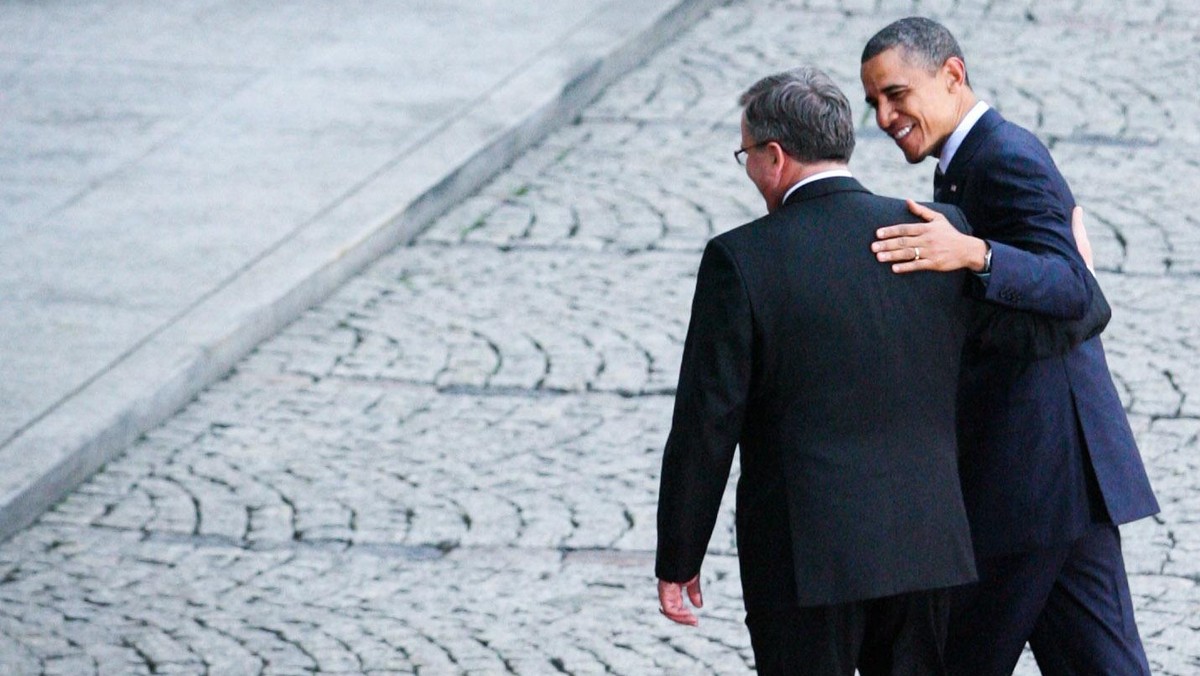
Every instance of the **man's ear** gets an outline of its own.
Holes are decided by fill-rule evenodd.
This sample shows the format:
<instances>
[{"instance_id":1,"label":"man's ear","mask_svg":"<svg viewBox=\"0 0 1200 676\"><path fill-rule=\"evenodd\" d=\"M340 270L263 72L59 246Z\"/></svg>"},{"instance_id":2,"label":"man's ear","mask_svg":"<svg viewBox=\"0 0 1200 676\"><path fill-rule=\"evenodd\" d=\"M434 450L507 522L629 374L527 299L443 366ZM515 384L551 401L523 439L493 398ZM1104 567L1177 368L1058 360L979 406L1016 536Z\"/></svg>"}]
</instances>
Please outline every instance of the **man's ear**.
<instances>
[{"instance_id":1,"label":"man's ear","mask_svg":"<svg viewBox=\"0 0 1200 676\"><path fill-rule=\"evenodd\" d=\"M778 176L782 174L786 158L786 153L778 142L772 141L766 147L772 159L771 168L772 172Z\"/></svg>"},{"instance_id":2,"label":"man's ear","mask_svg":"<svg viewBox=\"0 0 1200 676\"><path fill-rule=\"evenodd\" d=\"M942 66L942 70L947 76L947 86L949 91L953 93L966 84L967 78L967 73L965 63L959 57L953 56L948 58Z\"/></svg>"},{"instance_id":3,"label":"man's ear","mask_svg":"<svg viewBox=\"0 0 1200 676\"><path fill-rule=\"evenodd\" d=\"M781 167L784 162L784 146L783 146L773 140L767 144L767 151L770 152L770 166L774 167L776 163Z\"/></svg>"}]
</instances>

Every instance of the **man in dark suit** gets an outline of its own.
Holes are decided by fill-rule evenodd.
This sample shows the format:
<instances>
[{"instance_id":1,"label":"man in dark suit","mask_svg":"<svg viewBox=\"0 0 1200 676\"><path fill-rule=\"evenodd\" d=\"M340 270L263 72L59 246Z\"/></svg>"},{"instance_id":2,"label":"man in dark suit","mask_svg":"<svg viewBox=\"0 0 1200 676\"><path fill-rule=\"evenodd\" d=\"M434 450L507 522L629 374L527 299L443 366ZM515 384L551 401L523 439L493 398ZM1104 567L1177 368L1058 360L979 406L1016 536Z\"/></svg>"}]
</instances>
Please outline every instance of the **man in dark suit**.
<instances>
[{"instance_id":1,"label":"man in dark suit","mask_svg":"<svg viewBox=\"0 0 1200 676\"><path fill-rule=\"evenodd\" d=\"M710 240L702 256L661 480L656 570L662 612L677 623L696 624L682 596L701 606L699 571L719 510L736 445L741 447L741 473L737 493L737 542L748 625L759 671L768 674L931 674L941 673L948 588L975 579L970 540L957 474L954 397L966 320L965 274L896 276L876 263L868 251L876 230L907 215L905 202L870 194L845 168L855 144L851 109L842 92L821 72L806 67L766 78L743 93L742 146L746 173L764 197L769 215Z\"/></svg>"},{"instance_id":2,"label":"man in dark suit","mask_svg":"<svg viewBox=\"0 0 1200 676\"><path fill-rule=\"evenodd\" d=\"M962 484L981 582L955 594L946 651L950 672L974 676L1011 673L1027 640L1044 674L1149 674L1136 627L1117 526L1159 511L1107 366L1100 339L1096 336L1059 356L1037 359L965 351L959 390L959 437ZM870 39L862 55L861 81L879 127L892 137L910 163L937 156L934 199L962 207L975 234L965 235L951 222L918 205L911 209L925 221L882 228L872 249L901 276L914 271L970 271L974 295L992 304L1068 319L1081 315L1092 300L1092 279L1074 245L1071 230L1072 194L1045 147L1033 136L975 99L960 46L943 26L927 19L909 18L891 24Z\"/></svg>"}]
</instances>

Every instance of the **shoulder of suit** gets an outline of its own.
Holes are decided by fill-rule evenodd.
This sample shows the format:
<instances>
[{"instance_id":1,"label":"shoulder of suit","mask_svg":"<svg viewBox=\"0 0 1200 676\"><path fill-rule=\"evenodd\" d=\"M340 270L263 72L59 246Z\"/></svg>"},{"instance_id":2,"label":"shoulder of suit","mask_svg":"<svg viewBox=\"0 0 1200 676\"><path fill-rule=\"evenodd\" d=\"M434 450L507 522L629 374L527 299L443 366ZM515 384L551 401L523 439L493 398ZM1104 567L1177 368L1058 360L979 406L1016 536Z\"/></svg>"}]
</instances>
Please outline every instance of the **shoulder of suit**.
<instances>
[{"instance_id":1,"label":"shoulder of suit","mask_svg":"<svg viewBox=\"0 0 1200 676\"><path fill-rule=\"evenodd\" d=\"M967 218L964 211L956 205L945 203L931 202L933 203L921 203L925 206L941 213L953 224L961 231L965 232L970 230Z\"/></svg>"},{"instance_id":2,"label":"shoulder of suit","mask_svg":"<svg viewBox=\"0 0 1200 676\"><path fill-rule=\"evenodd\" d=\"M719 240L728 247L737 245L739 241L760 236L774 224L781 222L785 218L780 211L776 211L731 229L712 238L714 240Z\"/></svg>"},{"instance_id":3,"label":"shoulder of suit","mask_svg":"<svg viewBox=\"0 0 1200 676\"><path fill-rule=\"evenodd\" d=\"M1018 124L1002 119L1000 123L991 131L981 146L981 151L998 156L1017 156L1026 155L1034 148L1039 153L1048 151L1043 143L1034 133Z\"/></svg>"},{"instance_id":4,"label":"shoulder of suit","mask_svg":"<svg viewBox=\"0 0 1200 676\"><path fill-rule=\"evenodd\" d=\"M993 129L989 134L972 152L970 158L961 171L986 184L1005 176L1014 171L1021 173L1042 173L1047 166L1054 164L1049 151L1032 133L1016 124L1005 121Z\"/></svg>"}]
</instances>

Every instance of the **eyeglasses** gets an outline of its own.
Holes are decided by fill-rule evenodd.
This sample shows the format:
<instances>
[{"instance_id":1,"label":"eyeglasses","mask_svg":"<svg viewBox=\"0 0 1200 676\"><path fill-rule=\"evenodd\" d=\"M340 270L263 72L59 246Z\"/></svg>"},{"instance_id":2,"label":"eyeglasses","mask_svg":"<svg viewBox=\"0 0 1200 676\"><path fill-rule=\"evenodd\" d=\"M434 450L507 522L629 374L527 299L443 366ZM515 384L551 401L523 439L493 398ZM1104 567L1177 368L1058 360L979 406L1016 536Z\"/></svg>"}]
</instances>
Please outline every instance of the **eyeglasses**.
<instances>
[{"instance_id":1,"label":"eyeglasses","mask_svg":"<svg viewBox=\"0 0 1200 676\"><path fill-rule=\"evenodd\" d=\"M743 147L734 152L735 161L741 166L745 166L745 158L749 150L762 147L774 141L768 140Z\"/></svg>"}]
</instances>

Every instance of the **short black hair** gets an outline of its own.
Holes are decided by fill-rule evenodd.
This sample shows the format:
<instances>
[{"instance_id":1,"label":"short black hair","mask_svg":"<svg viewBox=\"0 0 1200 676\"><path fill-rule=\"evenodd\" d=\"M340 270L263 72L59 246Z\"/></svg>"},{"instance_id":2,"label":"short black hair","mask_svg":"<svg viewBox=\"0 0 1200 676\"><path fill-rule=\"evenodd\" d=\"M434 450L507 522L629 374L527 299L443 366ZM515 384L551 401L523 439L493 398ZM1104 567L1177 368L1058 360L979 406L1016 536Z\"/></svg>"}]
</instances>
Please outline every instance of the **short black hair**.
<instances>
[{"instance_id":1,"label":"short black hair","mask_svg":"<svg viewBox=\"0 0 1200 676\"><path fill-rule=\"evenodd\" d=\"M862 54L861 62L865 63L881 53L893 48L901 48L904 58L914 65L922 66L930 73L936 72L949 58L956 57L966 63L961 47L949 30L942 25L930 19L922 17L908 17L894 22L879 31L867 42ZM967 85L971 85L967 77Z\"/></svg>"}]
</instances>

